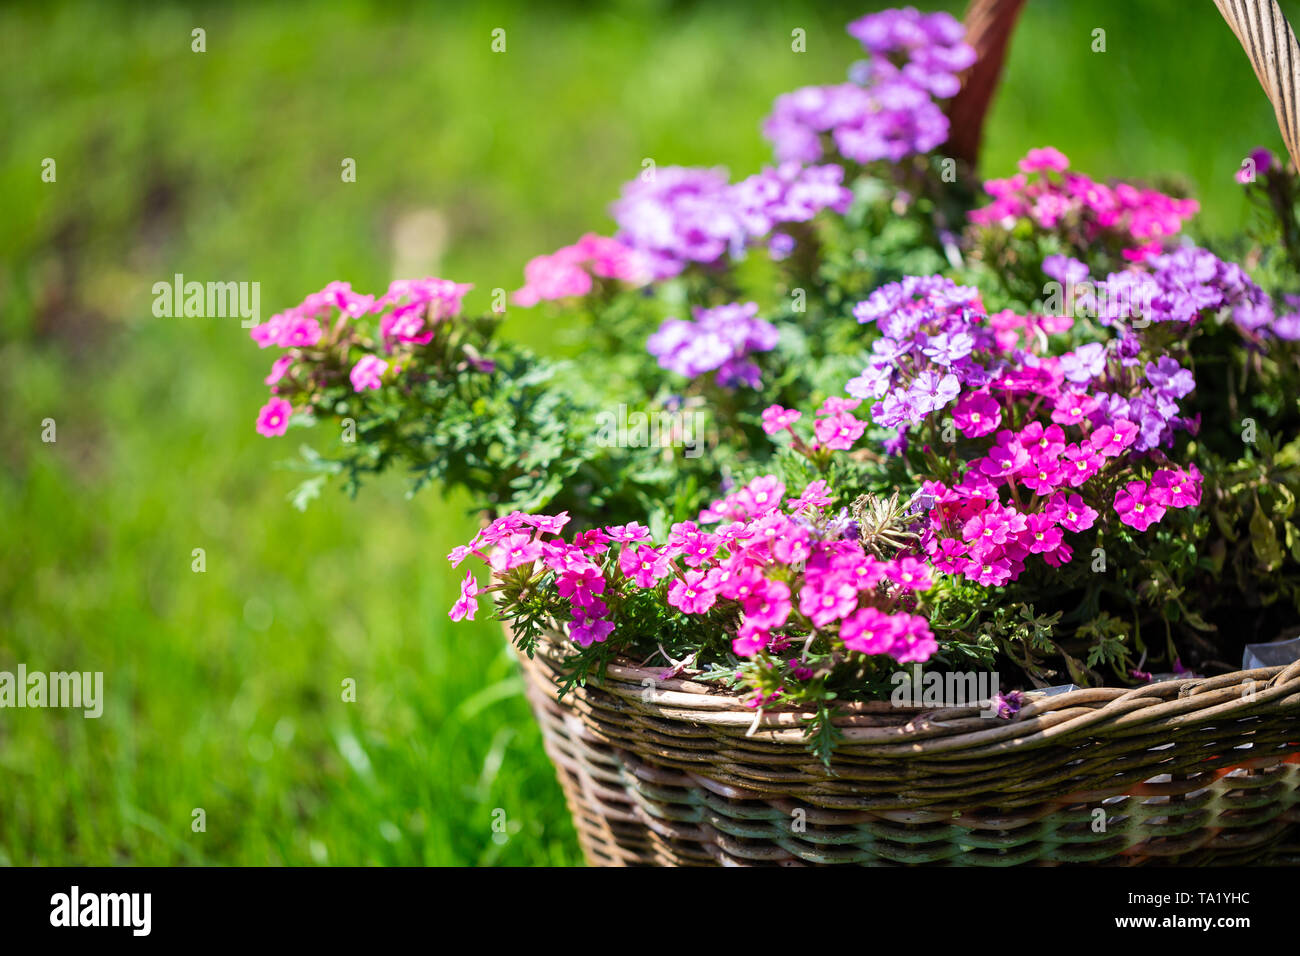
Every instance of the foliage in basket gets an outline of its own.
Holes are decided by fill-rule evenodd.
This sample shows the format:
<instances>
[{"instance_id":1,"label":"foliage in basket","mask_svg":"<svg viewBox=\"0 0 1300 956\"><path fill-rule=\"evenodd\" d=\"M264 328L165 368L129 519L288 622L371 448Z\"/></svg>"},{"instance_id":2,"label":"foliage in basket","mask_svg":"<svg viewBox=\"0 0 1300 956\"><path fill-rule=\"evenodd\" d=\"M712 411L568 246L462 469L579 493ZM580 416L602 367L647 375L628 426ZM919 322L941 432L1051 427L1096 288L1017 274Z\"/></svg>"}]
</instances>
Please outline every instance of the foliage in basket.
<instances>
[{"instance_id":1,"label":"foliage in basket","mask_svg":"<svg viewBox=\"0 0 1300 956\"><path fill-rule=\"evenodd\" d=\"M417 489L432 482L467 489L488 520L451 563L475 556L491 568L488 584L466 572L452 619L471 618L487 594L525 651L547 630L573 639L568 686L594 677L618 654L746 690L755 709L796 701L817 711L808 738L822 756L834 746L833 702L887 696L900 662L940 670L995 669L1004 687L1143 682L1155 671L1231 670L1245 641L1271 638L1300 619L1300 455L1297 174L1258 149L1237 176L1261 213L1249 234L1197 245L1182 232L1198 208L1175 187L1092 181L1052 147L1030 150L1014 175L975 186L971 169L944 155L945 105L974 56L954 18L904 9L866 16L848 25L868 53L844 83L783 94L763 124L778 164L733 184L723 169L647 168L612 206L616 235L592 236L528 263L514 303L584 327L588 348L579 364L550 360L498 338L504 313L461 315L466 286L440 279L400 280L375 297L336 282L252 331L259 346L281 346L257 429L267 436L333 419L343 435L303 454L312 476L295 493L301 507L334 475L353 494L368 475L399 467Z\"/></svg>"}]
</instances>

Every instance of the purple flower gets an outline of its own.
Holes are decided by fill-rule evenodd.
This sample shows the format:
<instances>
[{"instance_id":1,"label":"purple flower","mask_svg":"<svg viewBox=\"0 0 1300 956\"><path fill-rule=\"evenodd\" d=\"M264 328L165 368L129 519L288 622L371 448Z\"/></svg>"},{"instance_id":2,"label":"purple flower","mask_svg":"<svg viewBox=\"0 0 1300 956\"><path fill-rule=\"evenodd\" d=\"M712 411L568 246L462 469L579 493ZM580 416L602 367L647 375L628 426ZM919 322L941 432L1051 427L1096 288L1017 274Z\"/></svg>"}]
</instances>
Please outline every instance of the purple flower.
<instances>
[{"instance_id":1,"label":"purple flower","mask_svg":"<svg viewBox=\"0 0 1300 956\"><path fill-rule=\"evenodd\" d=\"M1089 269L1086 264L1076 259L1062 255L1052 255L1045 258L1042 265L1043 272L1050 277L1064 284L1076 284L1085 280L1089 277Z\"/></svg>"},{"instance_id":2,"label":"purple flower","mask_svg":"<svg viewBox=\"0 0 1300 956\"><path fill-rule=\"evenodd\" d=\"M713 263L729 252L738 252L744 245L746 230L733 199L726 170L669 166L657 169L649 181L639 178L627 184L611 211L619 227L617 240L647 255L654 279L676 276L689 262Z\"/></svg>"},{"instance_id":3,"label":"purple flower","mask_svg":"<svg viewBox=\"0 0 1300 956\"><path fill-rule=\"evenodd\" d=\"M696 309L694 323L673 318L665 320L647 342L647 347L664 368L692 379L717 369L717 383L723 387L732 387L740 383L757 389L761 383L759 369L748 357L752 352L769 351L776 346L779 335L774 325L757 317L758 306L754 303L725 305L709 309Z\"/></svg>"},{"instance_id":4,"label":"purple flower","mask_svg":"<svg viewBox=\"0 0 1300 956\"><path fill-rule=\"evenodd\" d=\"M850 23L847 28L849 34L860 41L872 58L870 65L855 67L855 74L875 77L892 75L901 71L890 61L893 57L902 61L901 73L911 82L941 98L953 97L960 87L957 74L973 63L976 55L974 49L964 42L964 29L956 19L946 12L923 14L912 8L887 10L864 16Z\"/></svg>"},{"instance_id":5,"label":"purple flower","mask_svg":"<svg viewBox=\"0 0 1300 956\"><path fill-rule=\"evenodd\" d=\"M1071 353L1061 356L1060 367L1066 379L1072 383L1084 384L1100 376L1104 372L1106 361L1106 347L1100 343L1088 343L1081 346Z\"/></svg>"},{"instance_id":6,"label":"purple flower","mask_svg":"<svg viewBox=\"0 0 1300 956\"><path fill-rule=\"evenodd\" d=\"M1195 380L1191 371L1181 367L1177 361L1168 356L1161 356L1156 363L1148 363L1145 368L1147 380L1159 393L1175 399L1184 397L1195 389Z\"/></svg>"},{"instance_id":7,"label":"purple flower","mask_svg":"<svg viewBox=\"0 0 1300 956\"><path fill-rule=\"evenodd\" d=\"M924 415L942 408L957 398L961 388L958 378L953 373L941 374L936 371L924 371L918 375L911 385L908 395L914 407Z\"/></svg>"}]
</instances>

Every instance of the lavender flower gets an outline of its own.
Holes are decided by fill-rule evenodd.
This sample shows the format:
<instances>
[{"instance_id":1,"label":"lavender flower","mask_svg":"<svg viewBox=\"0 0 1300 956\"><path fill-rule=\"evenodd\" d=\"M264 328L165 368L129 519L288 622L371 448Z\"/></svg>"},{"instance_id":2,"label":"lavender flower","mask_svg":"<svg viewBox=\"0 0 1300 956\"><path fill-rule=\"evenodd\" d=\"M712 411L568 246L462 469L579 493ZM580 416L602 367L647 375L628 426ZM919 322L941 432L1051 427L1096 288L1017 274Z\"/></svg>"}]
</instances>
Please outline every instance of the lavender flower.
<instances>
[{"instance_id":1,"label":"lavender flower","mask_svg":"<svg viewBox=\"0 0 1300 956\"><path fill-rule=\"evenodd\" d=\"M694 322L672 318L666 319L648 341L647 346L663 368L693 379L710 371L717 371L717 384L723 387L734 387L741 384L757 389L761 383L759 368L748 357L752 352L773 350L778 340L778 330L770 323L757 317L758 306L754 303L733 304L707 309L694 309Z\"/></svg>"},{"instance_id":2,"label":"lavender flower","mask_svg":"<svg viewBox=\"0 0 1300 956\"><path fill-rule=\"evenodd\" d=\"M657 169L651 181L636 179L624 187L621 199L614 204L611 211L619 227L617 240L646 254L654 279L676 276L689 262L712 263L728 252L737 253L744 247L746 229L733 199L725 170L670 166Z\"/></svg>"}]
</instances>

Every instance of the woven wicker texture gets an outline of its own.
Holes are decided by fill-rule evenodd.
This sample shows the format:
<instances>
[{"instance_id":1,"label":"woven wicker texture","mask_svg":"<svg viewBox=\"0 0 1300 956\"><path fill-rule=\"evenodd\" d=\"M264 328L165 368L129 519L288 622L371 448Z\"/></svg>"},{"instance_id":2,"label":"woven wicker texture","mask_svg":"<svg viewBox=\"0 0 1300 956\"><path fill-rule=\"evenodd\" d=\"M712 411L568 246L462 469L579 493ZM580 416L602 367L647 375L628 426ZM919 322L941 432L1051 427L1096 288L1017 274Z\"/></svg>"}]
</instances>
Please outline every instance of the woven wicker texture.
<instances>
[{"instance_id":1,"label":"woven wicker texture","mask_svg":"<svg viewBox=\"0 0 1300 956\"><path fill-rule=\"evenodd\" d=\"M1013 719L984 718L975 707L924 711L882 703L850 705L836 722L845 734L830 773L805 750L798 712L765 713L753 734L754 713L737 699L686 680L657 681L664 671L612 664L606 678L557 700L556 683L564 650L544 642L533 659L523 658L531 699L589 862L595 865L1014 864L1041 863L1189 864L1300 863L1300 663L1198 680L1167 681L1132 690L1090 689L1033 700Z\"/></svg>"}]
</instances>

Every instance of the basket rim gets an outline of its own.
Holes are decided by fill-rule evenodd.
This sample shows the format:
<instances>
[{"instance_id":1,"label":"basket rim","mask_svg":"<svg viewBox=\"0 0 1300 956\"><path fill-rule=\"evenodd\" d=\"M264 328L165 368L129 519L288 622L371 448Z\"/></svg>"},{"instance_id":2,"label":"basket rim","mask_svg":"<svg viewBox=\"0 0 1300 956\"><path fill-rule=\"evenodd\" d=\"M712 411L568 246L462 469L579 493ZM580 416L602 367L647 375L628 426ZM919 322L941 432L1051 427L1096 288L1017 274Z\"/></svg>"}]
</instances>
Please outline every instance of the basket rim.
<instances>
[{"instance_id":1,"label":"basket rim","mask_svg":"<svg viewBox=\"0 0 1300 956\"><path fill-rule=\"evenodd\" d=\"M831 719L847 743L870 746L877 753L937 754L951 750L968 757L1045 744L1084 733L1112 736L1141 736L1152 733L1154 724L1169 729L1220 720L1233 720L1275 712L1300 710L1300 662L1238 671L1216 676L1169 679L1134 688L1094 687L1048 695L1041 691L1022 691L1028 702L1010 717L989 717L987 700L964 706L897 705L890 701L837 702ZM775 743L803 742L804 724L816 711L806 707L785 705L755 710L742 699L711 684L671 675L671 668L648 667L621 654L608 664L603 676L587 682L639 710L651 709L658 718L739 731ZM538 639L533 653L555 671L561 670L569 638L552 630Z\"/></svg>"}]
</instances>

